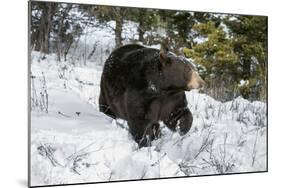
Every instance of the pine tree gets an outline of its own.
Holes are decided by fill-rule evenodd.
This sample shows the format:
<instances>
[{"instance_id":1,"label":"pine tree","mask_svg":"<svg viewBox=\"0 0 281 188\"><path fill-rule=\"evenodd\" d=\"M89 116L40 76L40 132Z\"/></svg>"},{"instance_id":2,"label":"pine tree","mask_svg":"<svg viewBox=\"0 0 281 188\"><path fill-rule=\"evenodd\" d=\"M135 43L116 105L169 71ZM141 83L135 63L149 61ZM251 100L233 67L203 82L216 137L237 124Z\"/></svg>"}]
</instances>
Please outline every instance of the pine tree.
<instances>
[{"instance_id":1,"label":"pine tree","mask_svg":"<svg viewBox=\"0 0 281 188\"><path fill-rule=\"evenodd\" d=\"M228 38L227 33L222 26L216 28L216 24L212 21L208 21L207 23L199 23L194 25L193 28L194 32L198 35L197 39L199 41L192 49L188 48L184 48L184 52L185 56L193 59L198 66L199 71L206 81L212 90L212 92L216 91L218 93L213 93L214 97L220 97L224 96L226 100L227 99L233 97L233 92L235 89L235 84L237 84L239 80L236 75L240 73L239 72L238 56L234 53L232 41Z\"/></svg>"},{"instance_id":2,"label":"pine tree","mask_svg":"<svg viewBox=\"0 0 281 188\"><path fill-rule=\"evenodd\" d=\"M196 38L199 42L191 48L185 48L184 52L186 56L192 58L198 64L201 69L201 72L214 90L221 91L221 92L214 95L221 96L225 95L226 99L231 98L230 94L241 95L245 98L254 100L255 99L265 99L265 93L267 59L267 17L235 15L223 15L221 19L195 24L192 29L196 34Z\"/></svg>"},{"instance_id":3,"label":"pine tree","mask_svg":"<svg viewBox=\"0 0 281 188\"><path fill-rule=\"evenodd\" d=\"M239 61L242 66L243 70L243 74L240 76L248 83L244 85L240 89L242 93L245 98L259 99L265 100L266 96L267 58L267 17L261 16L248 16L230 15L223 20L228 27L233 38L234 52L240 57Z\"/></svg>"}]
</instances>

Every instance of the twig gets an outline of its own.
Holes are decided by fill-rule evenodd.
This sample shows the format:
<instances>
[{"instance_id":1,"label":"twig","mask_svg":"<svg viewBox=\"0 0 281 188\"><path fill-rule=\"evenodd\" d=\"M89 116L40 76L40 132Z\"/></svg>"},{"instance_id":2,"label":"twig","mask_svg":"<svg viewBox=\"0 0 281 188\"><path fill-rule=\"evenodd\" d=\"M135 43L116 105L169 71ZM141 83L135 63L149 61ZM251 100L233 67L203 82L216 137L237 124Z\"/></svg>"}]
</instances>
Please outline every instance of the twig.
<instances>
[{"instance_id":1,"label":"twig","mask_svg":"<svg viewBox=\"0 0 281 188\"><path fill-rule=\"evenodd\" d=\"M59 111L58 110L58 114L59 114L65 117L70 118L71 116L65 114Z\"/></svg>"},{"instance_id":2,"label":"twig","mask_svg":"<svg viewBox=\"0 0 281 188\"><path fill-rule=\"evenodd\" d=\"M168 154L166 153L164 153L157 161L152 164L151 165L151 166L155 166L159 164L162 159Z\"/></svg>"},{"instance_id":3,"label":"twig","mask_svg":"<svg viewBox=\"0 0 281 188\"><path fill-rule=\"evenodd\" d=\"M70 160L74 155L80 152L93 145L95 142L93 142L91 143L85 147L77 151L66 158L66 160Z\"/></svg>"},{"instance_id":4,"label":"twig","mask_svg":"<svg viewBox=\"0 0 281 188\"><path fill-rule=\"evenodd\" d=\"M252 154L252 166L253 168L256 158L257 150L256 149L257 139L258 137L259 129L257 129L256 134L255 141Z\"/></svg>"}]
</instances>

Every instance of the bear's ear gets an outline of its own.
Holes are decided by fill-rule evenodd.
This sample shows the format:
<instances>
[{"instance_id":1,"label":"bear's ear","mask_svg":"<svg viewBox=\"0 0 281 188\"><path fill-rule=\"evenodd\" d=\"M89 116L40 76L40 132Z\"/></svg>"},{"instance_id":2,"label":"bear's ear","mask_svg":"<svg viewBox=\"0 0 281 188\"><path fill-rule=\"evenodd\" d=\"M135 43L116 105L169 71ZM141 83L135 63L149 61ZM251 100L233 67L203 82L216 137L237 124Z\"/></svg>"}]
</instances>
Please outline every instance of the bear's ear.
<instances>
[{"instance_id":1,"label":"bear's ear","mask_svg":"<svg viewBox=\"0 0 281 188\"><path fill-rule=\"evenodd\" d=\"M171 60L168 56L168 52L169 54L168 49L168 48L165 49L161 48L159 54L159 59L162 65L165 66L166 64L170 64L171 62Z\"/></svg>"},{"instance_id":2,"label":"bear's ear","mask_svg":"<svg viewBox=\"0 0 281 188\"><path fill-rule=\"evenodd\" d=\"M169 38L165 38L161 43L161 46L159 55L159 59L162 65L165 66L166 64L170 64L171 62L171 60L168 54L170 50L169 40L170 40Z\"/></svg>"}]
</instances>

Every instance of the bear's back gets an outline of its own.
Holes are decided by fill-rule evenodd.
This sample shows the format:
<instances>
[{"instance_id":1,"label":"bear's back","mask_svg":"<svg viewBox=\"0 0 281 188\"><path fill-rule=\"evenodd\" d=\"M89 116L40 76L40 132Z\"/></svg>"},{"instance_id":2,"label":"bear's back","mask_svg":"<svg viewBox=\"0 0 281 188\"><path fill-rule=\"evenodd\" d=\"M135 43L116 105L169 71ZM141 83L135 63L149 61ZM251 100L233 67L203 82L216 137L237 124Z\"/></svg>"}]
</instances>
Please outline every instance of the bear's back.
<instances>
[{"instance_id":1,"label":"bear's back","mask_svg":"<svg viewBox=\"0 0 281 188\"><path fill-rule=\"evenodd\" d=\"M147 48L143 46L135 44L129 44L116 49L110 55L106 61L104 67L103 74L103 78L108 86L115 92L121 94L127 87L136 87L138 88L145 87L146 82L145 75L145 71L147 63L150 64L149 62L153 59L154 54L157 53L157 49Z\"/></svg>"},{"instance_id":2,"label":"bear's back","mask_svg":"<svg viewBox=\"0 0 281 188\"><path fill-rule=\"evenodd\" d=\"M120 58L120 59L124 57L125 55L126 57L126 54L139 49L145 48L144 46L136 44L127 44L129 45L125 45L118 48L114 50L111 54L112 56Z\"/></svg>"},{"instance_id":3,"label":"bear's back","mask_svg":"<svg viewBox=\"0 0 281 188\"><path fill-rule=\"evenodd\" d=\"M107 59L104 65L103 72L103 73L109 80L112 76L114 80L115 79L114 77L122 73L125 73L126 65L124 66L125 63L127 63L121 60L128 55L126 54L128 54L137 50L145 48L145 47L140 45L134 44L130 44L118 48L113 51Z\"/></svg>"}]
</instances>

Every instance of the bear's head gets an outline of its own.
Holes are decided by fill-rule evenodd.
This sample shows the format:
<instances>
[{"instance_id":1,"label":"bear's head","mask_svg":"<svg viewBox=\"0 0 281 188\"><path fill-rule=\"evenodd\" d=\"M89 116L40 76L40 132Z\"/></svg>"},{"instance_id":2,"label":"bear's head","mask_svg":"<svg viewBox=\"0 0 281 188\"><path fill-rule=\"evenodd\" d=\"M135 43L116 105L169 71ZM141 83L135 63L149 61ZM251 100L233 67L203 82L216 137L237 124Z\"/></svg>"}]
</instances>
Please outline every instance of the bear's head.
<instances>
[{"instance_id":1,"label":"bear's head","mask_svg":"<svg viewBox=\"0 0 281 188\"><path fill-rule=\"evenodd\" d=\"M207 85L204 81L199 75L194 64L189 61L183 56L178 56L168 50L160 50L159 55L159 59L162 66L162 72L163 76L162 83L162 88L168 89L183 90L199 89L204 87Z\"/></svg>"}]
</instances>

